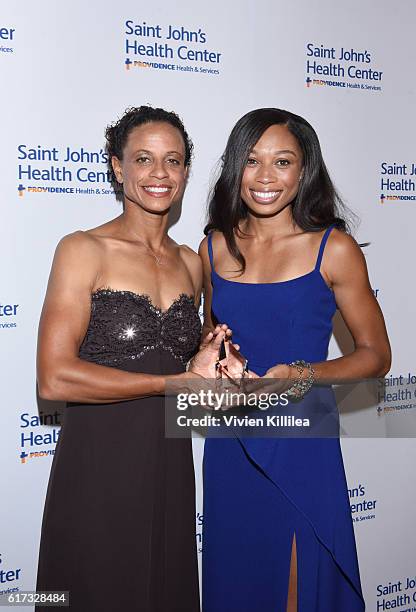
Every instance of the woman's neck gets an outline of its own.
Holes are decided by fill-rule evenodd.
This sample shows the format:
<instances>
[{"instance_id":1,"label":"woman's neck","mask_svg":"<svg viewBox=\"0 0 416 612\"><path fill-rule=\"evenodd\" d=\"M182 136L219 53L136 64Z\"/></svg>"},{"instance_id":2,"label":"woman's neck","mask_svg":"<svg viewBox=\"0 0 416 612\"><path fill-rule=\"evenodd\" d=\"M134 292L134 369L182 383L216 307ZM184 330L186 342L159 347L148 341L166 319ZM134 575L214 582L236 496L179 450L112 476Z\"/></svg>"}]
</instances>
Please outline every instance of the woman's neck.
<instances>
[{"instance_id":1,"label":"woman's neck","mask_svg":"<svg viewBox=\"0 0 416 612\"><path fill-rule=\"evenodd\" d=\"M242 235L247 235L259 241L266 241L279 236L298 233L300 231L293 218L290 206L279 213L271 217L266 217L254 216L249 213L246 219L240 224L239 228Z\"/></svg>"},{"instance_id":2,"label":"woman's neck","mask_svg":"<svg viewBox=\"0 0 416 612\"><path fill-rule=\"evenodd\" d=\"M158 249L166 240L168 225L168 214L157 214L147 211L136 205L131 205L127 204L122 215L119 218L119 229L123 236L132 240L136 239L147 244L153 248Z\"/></svg>"}]
</instances>

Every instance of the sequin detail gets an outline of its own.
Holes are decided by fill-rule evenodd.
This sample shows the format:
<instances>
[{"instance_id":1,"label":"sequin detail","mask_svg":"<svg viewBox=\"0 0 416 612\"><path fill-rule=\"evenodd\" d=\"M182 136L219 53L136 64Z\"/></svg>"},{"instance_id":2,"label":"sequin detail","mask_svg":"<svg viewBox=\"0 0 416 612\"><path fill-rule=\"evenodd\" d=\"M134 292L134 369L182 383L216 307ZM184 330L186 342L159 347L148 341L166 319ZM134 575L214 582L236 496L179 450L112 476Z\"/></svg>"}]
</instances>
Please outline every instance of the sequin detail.
<instances>
[{"instance_id":1,"label":"sequin detail","mask_svg":"<svg viewBox=\"0 0 416 612\"><path fill-rule=\"evenodd\" d=\"M91 315L88 329L79 351L80 358L99 364L116 366L121 362L129 359L138 360L148 351L159 349L167 351L184 365L193 356L199 345L201 330L201 322L192 297L184 293L180 294L165 311L155 306L148 295L106 288L95 291L91 297Z\"/></svg>"}]
</instances>

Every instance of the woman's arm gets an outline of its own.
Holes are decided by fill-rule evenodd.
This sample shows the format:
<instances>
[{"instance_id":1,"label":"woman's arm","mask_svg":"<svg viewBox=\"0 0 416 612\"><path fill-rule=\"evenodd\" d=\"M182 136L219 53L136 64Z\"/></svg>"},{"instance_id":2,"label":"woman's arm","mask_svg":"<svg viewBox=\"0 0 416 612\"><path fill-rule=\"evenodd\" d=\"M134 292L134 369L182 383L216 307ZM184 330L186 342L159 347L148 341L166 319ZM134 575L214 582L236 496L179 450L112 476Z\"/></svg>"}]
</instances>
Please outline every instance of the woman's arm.
<instances>
[{"instance_id":1,"label":"woman's arm","mask_svg":"<svg viewBox=\"0 0 416 612\"><path fill-rule=\"evenodd\" d=\"M208 253L208 239L206 236L199 245L199 255L202 261L203 273L204 306L204 316L203 335L207 334L215 328L215 324L212 318L212 295L211 272L211 266Z\"/></svg>"},{"instance_id":2,"label":"woman's arm","mask_svg":"<svg viewBox=\"0 0 416 612\"><path fill-rule=\"evenodd\" d=\"M163 394L167 380L191 378L193 374L185 373L171 376L155 375L125 372L121 370L87 362L78 357L79 348L87 330L90 318L91 296L100 271L100 246L94 237L80 231L63 239L58 246L53 263L39 328L37 365L39 394L45 399L77 402L98 403L108 403L146 396ZM223 334L222 330L204 350L209 353L213 352L212 360L214 363Z\"/></svg>"},{"instance_id":3,"label":"woman's arm","mask_svg":"<svg viewBox=\"0 0 416 612\"><path fill-rule=\"evenodd\" d=\"M333 290L339 311L354 340L354 352L336 359L313 364L316 379L360 379L384 376L390 369L391 351L384 320L381 310L370 286L365 258L360 248L352 237L338 230L332 230L325 249L321 269L321 273ZM298 378L297 371L284 365L279 365L268 371L265 376ZM308 372L304 371L303 376L307 376Z\"/></svg>"}]
</instances>

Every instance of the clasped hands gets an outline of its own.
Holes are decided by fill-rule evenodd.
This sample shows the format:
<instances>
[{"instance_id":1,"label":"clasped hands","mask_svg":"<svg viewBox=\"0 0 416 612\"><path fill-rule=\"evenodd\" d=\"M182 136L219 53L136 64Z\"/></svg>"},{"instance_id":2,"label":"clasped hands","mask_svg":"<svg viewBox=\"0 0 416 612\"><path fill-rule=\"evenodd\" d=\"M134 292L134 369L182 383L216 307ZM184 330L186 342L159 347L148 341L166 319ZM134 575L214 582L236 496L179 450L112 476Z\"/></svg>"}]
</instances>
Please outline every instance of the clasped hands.
<instances>
[{"instance_id":1,"label":"clasped hands","mask_svg":"<svg viewBox=\"0 0 416 612\"><path fill-rule=\"evenodd\" d=\"M251 401L255 398L265 400L263 396L273 394L283 394L292 386L294 375L292 367L285 364L279 364L268 370L263 377L248 369L246 360L239 351L240 346L232 342L232 331L226 324L222 324L206 335L201 344L198 352L189 363L187 377L197 379L196 386L194 381L192 389L201 389L218 397L226 398L226 405L221 406L220 410L228 410L232 408L241 408L247 405L249 396ZM209 403L206 407L213 408ZM227 390L232 393L226 395Z\"/></svg>"},{"instance_id":2,"label":"clasped hands","mask_svg":"<svg viewBox=\"0 0 416 612\"><path fill-rule=\"evenodd\" d=\"M273 391L277 390L276 384L280 391L289 388L296 377L296 370L287 364L279 364L269 369L262 378L245 366L244 359L239 352L240 346L232 342L232 330L225 324L218 324L214 330L208 333L202 341L198 353L194 356L189 365L188 372L200 376L206 379L221 379L226 383L230 383L239 386L243 378L246 385L250 381L257 381L253 386L258 389L260 385L259 379L274 379ZM221 346L224 341L226 349L226 356L224 360L219 359ZM271 381L262 380L270 389Z\"/></svg>"},{"instance_id":3,"label":"clasped hands","mask_svg":"<svg viewBox=\"0 0 416 612\"><path fill-rule=\"evenodd\" d=\"M238 352L240 346L231 342L232 330L225 324L217 325L215 329L207 334L199 347L199 351L190 362L188 371L204 378L213 379L223 379L238 385L242 378L253 378L258 376L254 372L250 372L247 368L245 358ZM225 355L220 353L225 350Z\"/></svg>"}]
</instances>

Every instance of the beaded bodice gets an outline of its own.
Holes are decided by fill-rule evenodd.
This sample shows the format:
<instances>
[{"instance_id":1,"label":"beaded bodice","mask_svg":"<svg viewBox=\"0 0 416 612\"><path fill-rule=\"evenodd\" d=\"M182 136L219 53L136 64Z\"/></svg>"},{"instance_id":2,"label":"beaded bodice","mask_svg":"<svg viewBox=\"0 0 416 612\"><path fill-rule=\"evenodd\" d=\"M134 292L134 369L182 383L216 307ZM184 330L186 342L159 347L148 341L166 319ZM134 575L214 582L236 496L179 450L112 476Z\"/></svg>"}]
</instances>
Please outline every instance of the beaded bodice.
<instances>
[{"instance_id":1,"label":"beaded bodice","mask_svg":"<svg viewBox=\"0 0 416 612\"><path fill-rule=\"evenodd\" d=\"M80 358L99 364L117 367L118 364L128 359L139 360L146 352L157 349L168 351L175 358L184 364L193 356L199 345L201 330L201 322L192 297L182 293L165 312L154 306L149 296L132 292L108 289L100 289L92 293L91 316L87 332L79 350Z\"/></svg>"}]
</instances>

